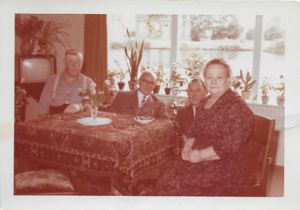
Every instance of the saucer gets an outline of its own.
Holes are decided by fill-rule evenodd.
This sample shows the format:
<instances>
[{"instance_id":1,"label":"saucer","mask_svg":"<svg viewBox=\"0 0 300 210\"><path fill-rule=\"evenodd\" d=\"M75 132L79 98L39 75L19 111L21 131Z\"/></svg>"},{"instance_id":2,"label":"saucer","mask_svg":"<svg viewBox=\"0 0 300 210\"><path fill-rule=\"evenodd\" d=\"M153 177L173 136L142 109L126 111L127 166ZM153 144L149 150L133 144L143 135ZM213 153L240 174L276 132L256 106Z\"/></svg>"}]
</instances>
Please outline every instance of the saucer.
<instances>
[{"instance_id":1,"label":"saucer","mask_svg":"<svg viewBox=\"0 0 300 210\"><path fill-rule=\"evenodd\" d=\"M134 119L135 121L141 124L147 124L153 121L155 118L151 116L136 116Z\"/></svg>"},{"instance_id":2,"label":"saucer","mask_svg":"<svg viewBox=\"0 0 300 210\"><path fill-rule=\"evenodd\" d=\"M105 125L109 124L113 121L109 118L99 117L95 119L94 119L90 117L84 117L86 118L81 118L76 120L76 122L77 122L82 125L90 126Z\"/></svg>"}]
</instances>

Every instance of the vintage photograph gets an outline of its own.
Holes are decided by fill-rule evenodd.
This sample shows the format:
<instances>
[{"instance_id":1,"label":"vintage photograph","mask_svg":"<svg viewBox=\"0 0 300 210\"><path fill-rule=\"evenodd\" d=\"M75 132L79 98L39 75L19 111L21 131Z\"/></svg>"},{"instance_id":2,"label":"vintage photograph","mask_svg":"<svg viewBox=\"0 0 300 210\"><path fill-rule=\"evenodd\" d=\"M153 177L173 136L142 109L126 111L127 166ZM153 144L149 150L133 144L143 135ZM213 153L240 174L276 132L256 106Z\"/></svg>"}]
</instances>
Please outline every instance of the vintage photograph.
<instances>
[{"instance_id":1,"label":"vintage photograph","mask_svg":"<svg viewBox=\"0 0 300 210\"><path fill-rule=\"evenodd\" d=\"M0 4L1 33L0 40L0 72L0 91L2 99L0 105L0 180L0 209L63 209L69 207L73 209L140 209L243 209L297 210L300 181L299 158L300 99L297 95L300 61L298 57L300 29L298 23L300 16L300 5L295 2L226 2L187 0L153 0L79 1L75 3L70 1L57 5L48 0L41 2L30 0L26 3L15 0L2 0Z\"/></svg>"},{"instance_id":2,"label":"vintage photograph","mask_svg":"<svg viewBox=\"0 0 300 210\"><path fill-rule=\"evenodd\" d=\"M15 14L15 94L14 195L127 195L148 196L284 196L284 160L283 135L285 84L285 17L273 15L172 14Z\"/></svg>"}]
</instances>

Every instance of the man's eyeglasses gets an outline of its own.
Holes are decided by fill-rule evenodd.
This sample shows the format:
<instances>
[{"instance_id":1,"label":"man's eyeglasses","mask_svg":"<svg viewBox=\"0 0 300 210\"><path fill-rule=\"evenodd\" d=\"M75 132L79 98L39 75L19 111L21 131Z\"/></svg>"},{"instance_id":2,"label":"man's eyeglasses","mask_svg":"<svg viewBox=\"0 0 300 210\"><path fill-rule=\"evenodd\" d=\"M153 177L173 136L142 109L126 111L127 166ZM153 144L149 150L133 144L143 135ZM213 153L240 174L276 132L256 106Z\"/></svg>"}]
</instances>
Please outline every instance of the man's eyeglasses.
<instances>
[{"instance_id":1,"label":"man's eyeglasses","mask_svg":"<svg viewBox=\"0 0 300 210\"><path fill-rule=\"evenodd\" d=\"M154 85L157 83L154 81L150 81L142 78L139 80L149 85Z\"/></svg>"}]
</instances>

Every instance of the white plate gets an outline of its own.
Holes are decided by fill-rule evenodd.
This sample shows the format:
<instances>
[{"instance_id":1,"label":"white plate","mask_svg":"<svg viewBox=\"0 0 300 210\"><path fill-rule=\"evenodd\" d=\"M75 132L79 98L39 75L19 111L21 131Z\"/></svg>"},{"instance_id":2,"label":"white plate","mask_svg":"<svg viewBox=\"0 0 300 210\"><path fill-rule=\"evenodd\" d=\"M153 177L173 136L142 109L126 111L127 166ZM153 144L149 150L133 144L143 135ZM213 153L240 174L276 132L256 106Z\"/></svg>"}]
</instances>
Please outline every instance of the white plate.
<instances>
[{"instance_id":1,"label":"white plate","mask_svg":"<svg viewBox=\"0 0 300 210\"><path fill-rule=\"evenodd\" d=\"M87 117L85 118L81 118L76 120L79 124L84 125L90 126L105 125L109 124L113 121L109 118L105 118L101 117L100 118L92 119L91 117Z\"/></svg>"},{"instance_id":2,"label":"white plate","mask_svg":"<svg viewBox=\"0 0 300 210\"><path fill-rule=\"evenodd\" d=\"M134 119L135 121L141 124L147 124L151 122L156 118L153 117L148 119L148 116L147 119L140 119L144 117L142 116L143 117L138 116L137 115Z\"/></svg>"}]
</instances>

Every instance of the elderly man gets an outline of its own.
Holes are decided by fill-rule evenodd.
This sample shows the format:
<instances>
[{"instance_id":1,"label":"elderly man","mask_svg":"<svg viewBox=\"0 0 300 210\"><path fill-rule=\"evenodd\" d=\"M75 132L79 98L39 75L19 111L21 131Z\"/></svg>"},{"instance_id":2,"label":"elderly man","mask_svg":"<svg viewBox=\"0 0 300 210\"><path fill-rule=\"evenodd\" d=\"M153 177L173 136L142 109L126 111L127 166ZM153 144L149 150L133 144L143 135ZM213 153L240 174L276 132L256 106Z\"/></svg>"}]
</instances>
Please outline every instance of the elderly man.
<instances>
[{"instance_id":1,"label":"elderly man","mask_svg":"<svg viewBox=\"0 0 300 210\"><path fill-rule=\"evenodd\" d=\"M71 49L65 52L65 67L64 71L60 74L52 75L47 81L43 89L39 103L39 114L45 114L49 113L52 114L62 112L71 113L79 111L82 107L81 102L81 96L79 95L80 91L88 89L95 89L96 84L92 79L82 74L81 72L83 64L83 56L81 52L75 49Z\"/></svg>"},{"instance_id":2,"label":"elderly man","mask_svg":"<svg viewBox=\"0 0 300 210\"><path fill-rule=\"evenodd\" d=\"M128 92L119 92L116 96L110 107L108 107L107 111L113 112L133 115L148 116L152 116L158 118L167 118L169 117L165 108L164 104L156 97L152 93L157 81L156 75L147 70L142 72L140 77L138 81L139 87L137 90Z\"/></svg>"},{"instance_id":3,"label":"elderly man","mask_svg":"<svg viewBox=\"0 0 300 210\"><path fill-rule=\"evenodd\" d=\"M185 136L187 136L189 132L189 130L194 120L196 113L197 108L199 105L201 100L205 98L207 94L207 90L202 80L197 78L192 80L191 80L188 86L187 94L188 96L188 105L178 110L177 115L175 119L177 121L181 128L182 132Z\"/></svg>"}]
</instances>

